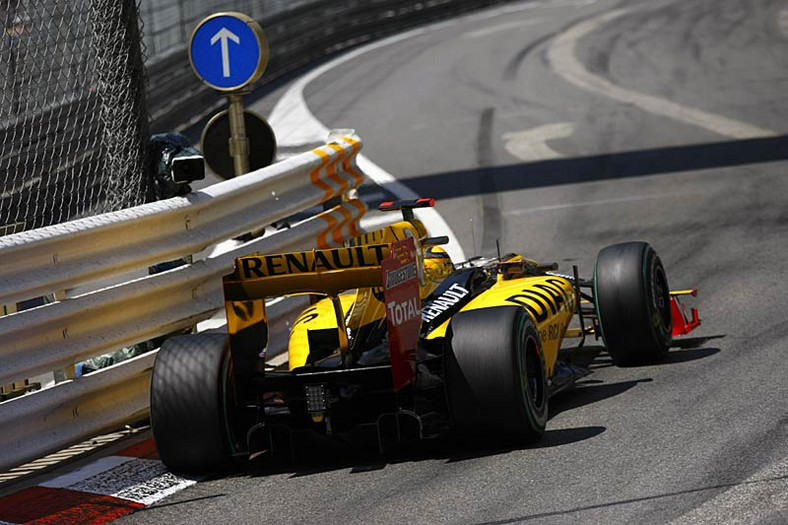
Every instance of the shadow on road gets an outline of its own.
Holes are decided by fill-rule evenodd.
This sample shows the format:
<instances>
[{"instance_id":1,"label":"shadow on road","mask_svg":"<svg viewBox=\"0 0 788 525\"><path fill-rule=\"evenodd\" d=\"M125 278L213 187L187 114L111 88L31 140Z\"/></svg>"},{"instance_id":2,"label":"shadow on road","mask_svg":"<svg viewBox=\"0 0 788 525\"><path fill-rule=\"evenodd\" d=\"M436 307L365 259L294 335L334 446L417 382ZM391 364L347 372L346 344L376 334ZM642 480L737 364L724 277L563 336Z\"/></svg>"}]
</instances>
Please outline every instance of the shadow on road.
<instances>
[{"instance_id":1,"label":"shadow on road","mask_svg":"<svg viewBox=\"0 0 788 525\"><path fill-rule=\"evenodd\" d=\"M694 361L710 357L719 353L721 350L716 347L696 347L694 342L685 346L673 345L673 349L669 352L667 357L664 361L655 363L636 364L623 366L623 368L630 369L649 368L649 367L670 365ZM589 368L593 370L600 368L615 366L609 357L603 357L591 364Z\"/></svg>"},{"instance_id":2,"label":"shadow on road","mask_svg":"<svg viewBox=\"0 0 788 525\"><path fill-rule=\"evenodd\" d=\"M660 148L582 157L557 159L501 166L492 166L473 169L424 175L400 180L420 195L442 199L484 194L491 191L501 192L576 183L726 167L788 160L788 134L782 136Z\"/></svg>"},{"instance_id":3,"label":"shadow on road","mask_svg":"<svg viewBox=\"0 0 788 525\"><path fill-rule=\"evenodd\" d=\"M451 437L445 437L402 445L383 455L378 452L375 439L372 433L360 439L343 440L321 436L300 436L296 438L297 461L273 466L265 453L251 461L237 476L252 477L287 474L294 478L349 468L351 473L360 473L383 469L392 464L430 460L456 462L510 453L514 451L555 447L593 438L605 432L605 426L588 426L563 429L548 429L539 443L527 444L492 440L489 435L474 439ZM649 377L611 383L590 376L579 381L574 388L556 395L550 401L550 419L563 412L606 400L626 392L640 384L654 381ZM684 340L685 349L672 351L667 361L653 366L686 362L711 356L719 352L717 348L693 348L713 338L694 338L694 341ZM602 346L589 346L574 354L573 364L593 370L613 366L611 359Z\"/></svg>"},{"instance_id":4,"label":"shadow on road","mask_svg":"<svg viewBox=\"0 0 788 525\"><path fill-rule=\"evenodd\" d=\"M672 340L671 348L679 348L688 349L701 347L710 341L726 337L724 334L723 335L719 335L700 337L690 337Z\"/></svg>"},{"instance_id":5,"label":"shadow on road","mask_svg":"<svg viewBox=\"0 0 788 525\"><path fill-rule=\"evenodd\" d=\"M403 444L382 455L378 452L376 435L371 429L347 439L306 434L295 436L296 461L272 464L266 452L249 462L236 476L255 477L286 474L292 477L306 476L339 470L349 469L351 473L361 473L384 469L388 465L406 462L433 461L457 462L527 450L555 447L591 439L605 432L604 426L591 426L550 430L549 426L539 444L495 440L490 434L471 439L451 436ZM592 375L578 381L575 387L552 397L550 401L550 419L563 412L603 401L627 392L640 384L654 381L650 376L619 382L607 382ZM706 358L720 352L719 348L697 347L722 336L683 339L676 343L666 362L647 366L663 366ZM604 346L587 346L573 353L571 364L593 370L615 366ZM634 367L630 370L644 372L647 367Z\"/></svg>"},{"instance_id":6,"label":"shadow on road","mask_svg":"<svg viewBox=\"0 0 788 525\"><path fill-rule=\"evenodd\" d=\"M706 358L714 355L720 352L720 348L705 347L703 348L697 348L674 351L669 352L667 360L662 364L674 364L688 362Z\"/></svg>"},{"instance_id":7,"label":"shadow on road","mask_svg":"<svg viewBox=\"0 0 788 525\"><path fill-rule=\"evenodd\" d=\"M550 400L550 410L551 418L565 411L574 409L608 399L621 394L635 387L639 384L654 381L650 378L644 378L640 379L613 383L605 383L599 380L591 379L579 382L575 388L571 390L560 394Z\"/></svg>"},{"instance_id":8,"label":"shadow on road","mask_svg":"<svg viewBox=\"0 0 788 525\"><path fill-rule=\"evenodd\" d=\"M631 365L624 368L638 368L688 362L712 356L720 352L720 348L703 346L710 341L726 337L724 335L716 335L712 336L673 339L668 357L662 363L653 363L642 365ZM593 371L616 366L608 353L600 346L593 346L582 349L575 357L572 363Z\"/></svg>"},{"instance_id":9,"label":"shadow on road","mask_svg":"<svg viewBox=\"0 0 788 525\"><path fill-rule=\"evenodd\" d=\"M241 472L235 475L242 477L253 477L280 474L290 474L290 477L301 477L339 470L350 469L351 474L362 473L385 469L389 465L409 462L430 461L440 461L452 463L534 449L540 449L561 446L593 438L603 433L607 429L601 425L575 428L547 430L539 443L532 444L514 443L488 436L473 438L446 437L402 445L394 450L381 456L374 447L357 443L334 443L329 446L324 443L310 447L299 446L299 456L296 462L278 466L267 464L265 454L254 460Z\"/></svg>"}]
</instances>

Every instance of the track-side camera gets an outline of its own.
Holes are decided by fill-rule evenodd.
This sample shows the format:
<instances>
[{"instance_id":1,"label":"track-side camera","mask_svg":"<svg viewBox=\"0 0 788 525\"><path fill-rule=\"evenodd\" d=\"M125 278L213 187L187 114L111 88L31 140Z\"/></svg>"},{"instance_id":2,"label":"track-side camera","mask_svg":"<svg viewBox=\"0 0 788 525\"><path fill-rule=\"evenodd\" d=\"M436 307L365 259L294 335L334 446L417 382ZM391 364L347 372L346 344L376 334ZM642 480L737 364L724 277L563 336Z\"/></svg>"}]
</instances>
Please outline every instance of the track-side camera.
<instances>
[{"instance_id":1,"label":"track-side camera","mask_svg":"<svg viewBox=\"0 0 788 525\"><path fill-rule=\"evenodd\" d=\"M205 163L202 154L192 146L187 137L181 134L173 133L153 135L150 140L151 148L151 169L155 186L157 200L188 194L191 190L188 183L205 178Z\"/></svg>"}]
</instances>

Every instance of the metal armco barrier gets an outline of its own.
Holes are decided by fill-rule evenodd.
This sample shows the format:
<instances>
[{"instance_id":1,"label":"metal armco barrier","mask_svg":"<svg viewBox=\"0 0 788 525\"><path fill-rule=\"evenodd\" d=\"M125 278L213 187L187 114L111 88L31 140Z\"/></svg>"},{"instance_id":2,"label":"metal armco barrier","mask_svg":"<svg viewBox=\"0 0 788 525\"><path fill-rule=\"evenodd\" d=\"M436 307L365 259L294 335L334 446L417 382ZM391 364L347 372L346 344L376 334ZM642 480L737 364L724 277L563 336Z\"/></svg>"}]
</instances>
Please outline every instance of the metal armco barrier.
<instances>
[{"instance_id":1,"label":"metal armco barrier","mask_svg":"<svg viewBox=\"0 0 788 525\"><path fill-rule=\"evenodd\" d=\"M0 456L0 470L5 470L62 449L103 432L118 429L125 423L145 418L148 413L150 384L155 352L151 352L80 378L58 384L51 388L0 404L0 410L6 430L0 434L0 446L4 452Z\"/></svg>"},{"instance_id":2,"label":"metal armco barrier","mask_svg":"<svg viewBox=\"0 0 788 525\"><path fill-rule=\"evenodd\" d=\"M11 235L0 238L0 304L12 303L108 277L197 252L208 246L274 222L343 194L361 183L363 176L354 163L361 144L357 137L349 136L330 144L238 178L228 180L189 195L148 204L116 212Z\"/></svg>"},{"instance_id":3,"label":"metal armco barrier","mask_svg":"<svg viewBox=\"0 0 788 525\"><path fill-rule=\"evenodd\" d=\"M191 195L87 219L0 238L0 303L12 302L122 274L199 251L211 245L306 210L342 195L361 184L363 176L354 163L362 142L352 134L304 154L235 179L223 182ZM223 305L221 276L231 271L234 257L254 252L292 251L341 245L344 240L359 234L358 222L367 209L361 201L343 198L338 205L290 227L251 241L229 251L160 273L0 318L0 385L73 364L79 360L186 328L214 315ZM7 469L146 414L152 356L141 357L51 388L0 403L0 419L12 427L0 435L0 469ZM116 394L118 404L107 408Z\"/></svg>"}]
</instances>

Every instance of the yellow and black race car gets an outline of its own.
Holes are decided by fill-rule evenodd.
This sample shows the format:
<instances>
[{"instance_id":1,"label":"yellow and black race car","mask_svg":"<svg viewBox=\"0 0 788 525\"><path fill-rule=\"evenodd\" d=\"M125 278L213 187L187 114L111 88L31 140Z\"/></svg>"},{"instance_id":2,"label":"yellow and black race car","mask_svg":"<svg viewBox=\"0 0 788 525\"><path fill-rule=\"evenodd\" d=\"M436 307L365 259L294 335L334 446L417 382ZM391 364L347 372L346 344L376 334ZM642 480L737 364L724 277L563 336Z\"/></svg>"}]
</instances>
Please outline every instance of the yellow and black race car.
<instances>
[{"instance_id":1,"label":"yellow and black race car","mask_svg":"<svg viewBox=\"0 0 788 525\"><path fill-rule=\"evenodd\" d=\"M414 217L413 208L435 205L431 199L382 203L381 211L401 211L404 220L349 241L345 247L294 253L251 255L236 259L234 273L223 277L228 334L197 334L170 338L162 346L154 366L151 393L151 425L160 457L173 471L202 472L223 469L250 457L250 436L262 432L269 455L289 455L289 436L298 431L344 436L366 429L377 436L379 447L396 440L427 438L451 432L513 437L525 441L537 441L545 430L550 396L571 386L590 371L572 363L572 357L588 337L600 338L616 365L658 361L666 357L673 336L687 333L700 324L696 309L687 310L680 298L696 291L670 292L663 264L649 243L629 242L606 247L599 253L592 280L558 273L556 264L541 264L515 254L454 264L440 246L448 239L429 236L423 224ZM265 299L307 293L312 303L296 320L290 334L287 366L267 367L268 327Z\"/></svg>"}]
</instances>

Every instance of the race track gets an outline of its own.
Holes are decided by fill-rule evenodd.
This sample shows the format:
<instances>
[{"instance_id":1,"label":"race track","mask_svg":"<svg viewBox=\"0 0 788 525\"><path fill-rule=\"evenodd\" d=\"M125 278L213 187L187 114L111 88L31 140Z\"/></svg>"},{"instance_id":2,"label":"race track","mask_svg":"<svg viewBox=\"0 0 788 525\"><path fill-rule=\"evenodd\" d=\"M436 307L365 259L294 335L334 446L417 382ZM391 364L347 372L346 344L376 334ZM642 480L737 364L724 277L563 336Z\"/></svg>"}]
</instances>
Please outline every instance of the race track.
<instances>
[{"instance_id":1,"label":"race track","mask_svg":"<svg viewBox=\"0 0 788 525\"><path fill-rule=\"evenodd\" d=\"M260 458L237 474L207 480L115 523L612 523L787 523L788 511L788 159L788 0L548 0L512 3L422 29L346 59L300 87L312 116L327 128L355 128L364 141L366 157L420 195L438 198L438 211L452 229L466 255L494 255L496 238L504 251L520 251L537 260L558 261L567 272L575 263L590 277L598 250L624 240L649 240L661 256L673 289L696 287L703 324L690 341L673 349L666 364L617 369L597 347L586 351L594 372L580 387L551 400L552 415L542 444L531 447L478 447L441 440L385 457L356 457L344 449L283 469L269 469ZM255 104L266 115L295 84L286 85Z\"/></svg>"}]
</instances>

